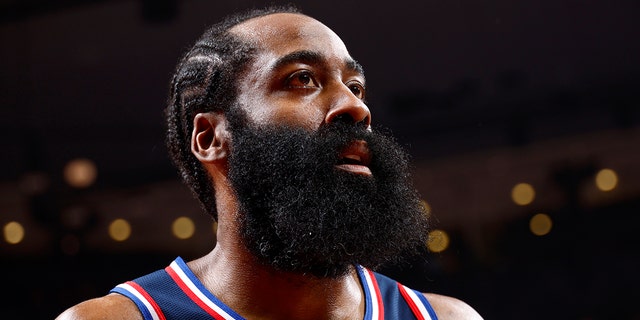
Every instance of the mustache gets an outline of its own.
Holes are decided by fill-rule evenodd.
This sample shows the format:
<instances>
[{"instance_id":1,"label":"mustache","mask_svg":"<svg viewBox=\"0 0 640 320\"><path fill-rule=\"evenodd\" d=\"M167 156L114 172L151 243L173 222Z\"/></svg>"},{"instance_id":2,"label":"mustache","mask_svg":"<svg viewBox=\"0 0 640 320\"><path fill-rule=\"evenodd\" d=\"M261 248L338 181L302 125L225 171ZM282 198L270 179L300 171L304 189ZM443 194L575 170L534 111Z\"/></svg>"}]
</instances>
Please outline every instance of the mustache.
<instances>
[{"instance_id":1,"label":"mustache","mask_svg":"<svg viewBox=\"0 0 640 320\"><path fill-rule=\"evenodd\" d=\"M331 161L333 163L343 161L343 151L350 149L356 144L360 144L365 146L366 152L368 154L373 151L371 148L375 149L376 143L379 139L375 133L370 130L366 125L356 124L346 120L344 121L336 121L321 125L317 131L313 133L311 139L318 141L317 147L325 150L318 150L318 151L332 154Z\"/></svg>"},{"instance_id":2,"label":"mustache","mask_svg":"<svg viewBox=\"0 0 640 320\"><path fill-rule=\"evenodd\" d=\"M364 123L354 123L350 120L350 117L339 117L329 123L325 123L320 126L316 133L319 137L332 136L342 137L345 139L368 141L372 137L373 133Z\"/></svg>"}]
</instances>

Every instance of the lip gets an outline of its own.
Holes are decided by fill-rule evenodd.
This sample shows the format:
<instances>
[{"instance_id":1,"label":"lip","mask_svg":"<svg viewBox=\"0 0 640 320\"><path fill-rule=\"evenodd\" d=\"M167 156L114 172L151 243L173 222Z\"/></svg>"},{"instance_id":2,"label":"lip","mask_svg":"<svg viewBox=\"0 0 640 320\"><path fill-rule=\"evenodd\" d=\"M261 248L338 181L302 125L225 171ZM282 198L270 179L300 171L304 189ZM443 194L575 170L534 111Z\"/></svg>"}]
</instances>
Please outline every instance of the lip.
<instances>
[{"instance_id":1,"label":"lip","mask_svg":"<svg viewBox=\"0 0 640 320\"><path fill-rule=\"evenodd\" d=\"M343 163L336 165L338 169L356 174L367 175L371 177L372 173L369 167L371 156L366 142L362 140L356 140L340 151L340 158Z\"/></svg>"}]
</instances>

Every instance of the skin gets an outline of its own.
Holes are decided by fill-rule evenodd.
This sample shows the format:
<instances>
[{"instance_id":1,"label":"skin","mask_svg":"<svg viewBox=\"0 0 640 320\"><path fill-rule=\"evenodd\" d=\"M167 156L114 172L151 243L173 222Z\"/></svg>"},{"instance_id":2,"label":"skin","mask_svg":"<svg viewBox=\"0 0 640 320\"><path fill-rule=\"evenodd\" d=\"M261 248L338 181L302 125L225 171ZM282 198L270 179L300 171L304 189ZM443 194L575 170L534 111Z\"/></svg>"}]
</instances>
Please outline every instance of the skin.
<instances>
[{"instance_id":1,"label":"skin","mask_svg":"<svg viewBox=\"0 0 640 320\"><path fill-rule=\"evenodd\" d=\"M231 32L255 44L259 49L256 59L240 79L239 100L252 121L259 124L284 123L313 131L343 115L349 115L354 122L361 122L369 128L372 116L364 101L364 77L355 65L345 46L336 34L320 22L304 15L280 13L253 19L232 28ZM208 255L187 263L207 289L242 316L249 319L362 319L365 307L363 293L355 270L346 276L335 279L320 279L297 274L277 272L257 262L241 243L237 225L238 203L227 177L229 149L233 140L224 115L216 112L195 115L191 149L213 178L219 216L216 246ZM66 310L56 319L143 319L133 301L118 294L109 295L85 301ZM440 319L483 319L474 309L458 299L440 295L425 293ZM354 165L339 168L357 174L371 174L365 166ZM354 148L364 152L360 143L354 142ZM231 287L235 290L224 290Z\"/></svg>"}]
</instances>

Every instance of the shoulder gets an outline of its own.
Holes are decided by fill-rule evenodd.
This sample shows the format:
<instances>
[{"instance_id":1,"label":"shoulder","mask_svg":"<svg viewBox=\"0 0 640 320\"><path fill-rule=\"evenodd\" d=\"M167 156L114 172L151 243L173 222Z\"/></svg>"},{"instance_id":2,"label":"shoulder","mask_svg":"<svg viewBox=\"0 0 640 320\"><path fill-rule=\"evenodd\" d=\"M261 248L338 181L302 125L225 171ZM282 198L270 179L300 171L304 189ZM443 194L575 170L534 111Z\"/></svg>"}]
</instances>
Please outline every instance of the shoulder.
<instances>
[{"instance_id":1,"label":"shoulder","mask_svg":"<svg viewBox=\"0 0 640 320\"><path fill-rule=\"evenodd\" d=\"M476 310L466 303L461 300L452 297L430 293L424 293L424 295L432 306L439 320L455 319L474 320L481 320L483 319Z\"/></svg>"},{"instance_id":2,"label":"shoulder","mask_svg":"<svg viewBox=\"0 0 640 320\"><path fill-rule=\"evenodd\" d=\"M81 320L104 319L111 319L115 320L122 319L139 320L143 319L141 314L138 310L137 306L128 298L119 294L110 294L105 296L85 301L71 307L59 315L55 320Z\"/></svg>"}]
</instances>

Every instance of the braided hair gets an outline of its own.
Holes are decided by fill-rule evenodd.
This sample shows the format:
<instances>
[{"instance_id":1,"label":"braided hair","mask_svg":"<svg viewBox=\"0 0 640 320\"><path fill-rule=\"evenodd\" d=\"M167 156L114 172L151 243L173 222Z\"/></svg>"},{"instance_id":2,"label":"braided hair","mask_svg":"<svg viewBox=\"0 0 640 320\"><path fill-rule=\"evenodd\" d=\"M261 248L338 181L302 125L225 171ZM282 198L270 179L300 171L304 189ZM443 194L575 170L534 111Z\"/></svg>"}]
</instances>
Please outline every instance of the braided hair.
<instances>
[{"instance_id":1,"label":"braided hair","mask_svg":"<svg viewBox=\"0 0 640 320\"><path fill-rule=\"evenodd\" d=\"M191 152L191 133L193 129L193 119L196 114L213 111L227 113L237 100L236 80L253 56L255 49L251 45L228 32L230 28L250 19L281 12L300 13L294 6L273 6L262 9L256 9L230 16L209 28L183 56L177 66L171 82L168 103L165 112L167 124L166 141L170 157L182 179L191 189L194 195L200 202L204 210L217 220L217 215L214 190L211 178L199 161Z\"/></svg>"}]
</instances>

